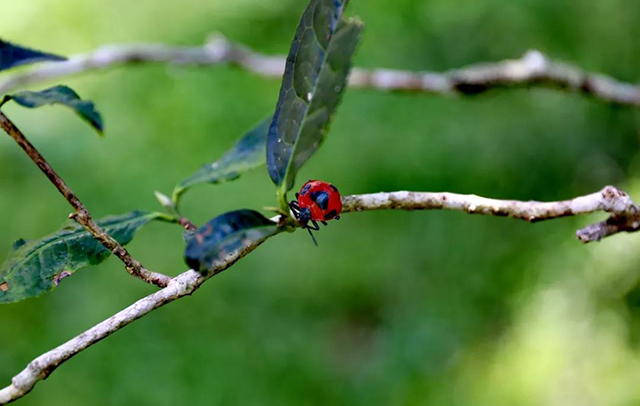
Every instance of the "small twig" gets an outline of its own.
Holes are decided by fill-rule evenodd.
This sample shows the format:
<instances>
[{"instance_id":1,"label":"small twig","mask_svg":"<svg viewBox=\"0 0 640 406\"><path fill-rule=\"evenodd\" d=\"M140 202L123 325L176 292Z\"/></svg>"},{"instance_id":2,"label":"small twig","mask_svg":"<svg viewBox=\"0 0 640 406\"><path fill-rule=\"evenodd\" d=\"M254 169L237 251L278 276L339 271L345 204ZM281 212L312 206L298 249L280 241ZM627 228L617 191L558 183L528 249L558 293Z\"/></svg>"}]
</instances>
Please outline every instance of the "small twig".
<instances>
[{"instance_id":1,"label":"small twig","mask_svg":"<svg viewBox=\"0 0 640 406\"><path fill-rule=\"evenodd\" d=\"M181 215L178 220L178 222L185 230L189 231L193 231L197 229L197 226L187 218Z\"/></svg>"},{"instance_id":2,"label":"small twig","mask_svg":"<svg viewBox=\"0 0 640 406\"><path fill-rule=\"evenodd\" d=\"M7 134L11 136L48 178L70 204L76 212L69 215L69 218L74 220L81 225L106 248L119 258L125 265L127 271L132 275L148 283L161 287L166 287L171 279L169 276L150 271L144 268L138 261L131 257L128 251L93 221L87 209L84 205L34 146L29 142L21 131L0 110L0 126Z\"/></svg>"},{"instance_id":3,"label":"small twig","mask_svg":"<svg viewBox=\"0 0 640 406\"><path fill-rule=\"evenodd\" d=\"M534 222L603 211L612 214L606 221L591 225L577 231L577 237L584 243L592 242L622 231L632 232L640 230L640 209L625 192L609 185L599 192L564 201L548 202L504 200L491 199L478 196L449 193L408 192L406 191L348 196L343 198L343 212L390 209L403 210L435 210L439 209L461 211L473 214L504 216Z\"/></svg>"},{"instance_id":4,"label":"small twig","mask_svg":"<svg viewBox=\"0 0 640 406\"><path fill-rule=\"evenodd\" d=\"M605 102L640 108L640 86L622 82L608 76L588 72L571 65L552 61L540 51L531 50L519 59L476 65L445 72L415 72L378 68L371 69L353 68L349 80L349 86L356 88L366 88L384 91L404 91L448 95L475 95L493 88L525 86L552 86L562 89L586 94ZM202 47L183 47L154 44L107 46L86 54L73 56L65 61L40 64L26 70L7 75L0 82L0 94L27 85L60 78L84 72L103 69L119 65L146 63L158 63L205 66L218 65L231 65L267 78L280 79L284 70L285 58L280 56L269 56L255 52L244 46L232 43L220 35L215 35Z\"/></svg>"},{"instance_id":5,"label":"small twig","mask_svg":"<svg viewBox=\"0 0 640 406\"><path fill-rule=\"evenodd\" d=\"M468 213L511 217L532 222L603 211L612 214L607 221L585 227L577 232L578 237L584 242L596 241L604 237L623 231L631 232L640 230L640 209L629 197L626 193L612 186L608 186L598 192L564 201L552 202L519 201L490 199L478 196L449 193L405 192L407 191L347 196L343 197L343 213L361 211L391 209L402 210L422 210L441 209L461 211ZM38 382L46 378L59 366L70 358L136 320L164 305L192 293L211 277L225 270L259 246L266 238L232 253L215 263L210 272L205 275L189 270L172 279L165 288L144 298L104 321L56 348L37 357L20 373L12 379L12 384L0 391L0 404L9 403L29 393ZM276 216L271 220L281 222L284 227L284 216Z\"/></svg>"}]
</instances>

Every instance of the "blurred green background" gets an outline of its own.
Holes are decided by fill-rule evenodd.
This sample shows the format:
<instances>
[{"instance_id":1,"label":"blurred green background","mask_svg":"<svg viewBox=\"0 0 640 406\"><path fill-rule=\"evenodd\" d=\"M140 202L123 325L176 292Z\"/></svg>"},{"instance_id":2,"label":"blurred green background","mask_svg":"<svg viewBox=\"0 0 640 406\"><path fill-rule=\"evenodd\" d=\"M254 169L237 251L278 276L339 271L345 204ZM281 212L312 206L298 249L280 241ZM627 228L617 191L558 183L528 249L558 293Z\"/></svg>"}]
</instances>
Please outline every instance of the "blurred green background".
<instances>
[{"instance_id":1,"label":"blurred green background","mask_svg":"<svg viewBox=\"0 0 640 406\"><path fill-rule=\"evenodd\" d=\"M286 405L640 405L640 236L621 234L596 244L581 245L574 236L575 229L606 217L601 214L532 225L514 220L435 211L431 212L375 212L350 214L318 233L319 250L303 232L276 237L193 295L162 308L70 360L17 404L26 405ZM335 183L344 194L399 190L450 191L499 198L555 200L592 192L612 183L640 199L639 113L635 110L608 105L579 95L548 89L497 90L474 98L348 90L325 145L300 173L298 183L314 177ZM61 80L98 105L106 120L106 138L100 139L82 122L61 107L28 111L12 105L5 109L57 169L97 217L139 209L159 209L152 191L170 192L174 185L205 163L217 158L247 129L274 109L280 83L227 67L173 67L140 64ZM519 57L529 49L631 82L640 78L640 3L636 0L459 0L353 0L349 9L367 24L356 62L358 66L440 71L477 62ZM40 0L1 0L0 26L2 39L65 55L90 51L103 44L145 42L199 45L214 31L268 54L286 54L305 0L142 0L134 1ZM127 275L119 261L111 257L104 265L81 270L48 295L0 307L0 383L3 387L32 359L155 290ZM0 137L0 246L7 250L17 237L38 238L62 226L70 208L9 137ZM266 170L257 170L230 184L198 187L184 196L183 211L198 224L231 208L259 208L276 202ZM174 275L183 270L181 229L160 222L142 230L129 250L149 268Z\"/></svg>"}]
</instances>

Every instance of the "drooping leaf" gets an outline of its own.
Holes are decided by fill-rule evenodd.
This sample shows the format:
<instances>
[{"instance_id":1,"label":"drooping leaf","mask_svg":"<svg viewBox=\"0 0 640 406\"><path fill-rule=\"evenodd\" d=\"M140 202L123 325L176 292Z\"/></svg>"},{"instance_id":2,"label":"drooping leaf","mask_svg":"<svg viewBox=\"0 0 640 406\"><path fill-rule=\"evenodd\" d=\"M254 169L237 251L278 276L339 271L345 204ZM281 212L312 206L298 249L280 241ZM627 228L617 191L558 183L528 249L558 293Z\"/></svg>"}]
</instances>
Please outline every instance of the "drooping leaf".
<instances>
[{"instance_id":1,"label":"drooping leaf","mask_svg":"<svg viewBox=\"0 0 640 406\"><path fill-rule=\"evenodd\" d=\"M19 240L13 245L13 249L6 261L0 267L0 303L8 303L39 295L55 287L62 277L68 276L77 270L85 266L98 264L106 259L110 253L82 227L74 224L42 239L30 241ZM102 228L121 244L129 243L138 229L152 220L165 217L162 213L135 211L123 215L108 217L97 222Z\"/></svg>"},{"instance_id":2,"label":"drooping leaf","mask_svg":"<svg viewBox=\"0 0 640 406\"><path fill-rule=\"evenodd\" d=\"M0 107L9 101L12 100L24 107L31 108L36 108L48 105L60 104L68 107L75 111L79 116L90 124L99 134L103 134L103 121L100 113L96 110L93 102L81 99L79 95L69 87L63 85L59 85L40 91L23 91L10 95L5 95Z\"/></svg>"},{"instance_id":3,"label":"drooping leaf","mask_svg":"<svg viewBox=\"0 0 640 406\"><path fill-rule=\"evenodd\" d=\"M279 196L282 197L293 185L297 171L318 148L326 134L328 126L346 85L352 58L359 40L362 24L357 19L344 20L342 16L345 0L312 0L303 15L295 35L287 60L278 102L267 140L267 163L270 176L279 189Z\"/></svg>"},{"instance_id":4,"label":"drooping leaf","mask_svg":"<svg viewBox=\"0 0 640 406\"><path fill-rule=\"evenodd\" d=\"M185 253L185 262L193 269L205 273L211 269L217 260L221 259L226 255L253 243L264 239L279 232L277 225L256 211L244 209L222 214L211 220L194 233L184 235L187 242Z\"/></svg>"},{"instance_id":5,"label":"drooping leaf","mask_svg":"<svg viewBox=\"0 0 640 406\"><path fill-rule=\"evenodd\" d=\"M271 117L260 122L257 126L247 133L227 152L219 159L213 163L202 166L199 170L176 186L174 190L172 199L176 204L180 197L185 191L193 186L203 183L210 183L214 184L229 181L236 179L243 173L263 165L266 163L265 151L267 132L271 121Z\"/></svg>"},{"instance_id":6,"label":"drooping leaf","mask_svg":"<svg viewBox=\"0 0 640 406\"><path fill-rule=\"evenodd\" d=\"M64 57L35 50L16 45L5 41L0 40L0 71L12 68L17 66L47 61L58 61L67 60Z\"/></svg>"}]
</instances>

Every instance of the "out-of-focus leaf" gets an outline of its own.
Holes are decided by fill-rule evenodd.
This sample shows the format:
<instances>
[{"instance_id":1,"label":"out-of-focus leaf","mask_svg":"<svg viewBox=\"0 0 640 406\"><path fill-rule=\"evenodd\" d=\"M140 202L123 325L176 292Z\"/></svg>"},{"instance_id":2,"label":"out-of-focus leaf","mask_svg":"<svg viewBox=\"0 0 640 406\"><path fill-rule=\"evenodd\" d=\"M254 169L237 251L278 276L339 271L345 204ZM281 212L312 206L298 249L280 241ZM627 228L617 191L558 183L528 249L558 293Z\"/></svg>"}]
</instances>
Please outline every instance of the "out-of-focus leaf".
<instances>
[{"instance_id":1,"label":"out-of-focus leaf","mask_svg":"<svg viewBox=\"0 0 640 406\"><path fill-rule=\"evenodd\" d=\"M13 245L11 253L7 259L0 267L0 303L8 303L39 295L55 287L63 277L69 276L78 269L88 265L95 265L105 260L111 252L105 248L82 227L78 225L73 225L41 239L30 241L19 240ZM152 220L165 217L162 213L134 211L123 215L108 217L97 222L102 228L121 244L126 244L130 242L138 229Z\"/></svg>"},{"instance_id":2,"label":"out-of-focus leaf","mask_svg":"<svg viewBox=\"0 0 640 406\"><path fill-rule=\"evenodd\" d=\"M79 116L90 124L99 134L103 134L103 121L101 115L95 108L94 102L82 100L76 92L67 86L59 85L40 91L23 91L10 95L5 95L0 107L10 100L12 100L24 107L31 108L35 108L47 105L61 104L70 108L76 112Z\"/></svg>"},{"instance_id":3,"label":"out-of-focus leaf","mask_svg":"<svg viewBox=\"0 0 640 406\"><path fill-rule=\"evenodd\" d=\"M199 170L176 186L174 190L172 198L173 202L177 204L180 197L185 191L195 185L203 183L220 183L237 179L243 173L260 166L264 165L266 161L265 155L265 151L267 132L272 118L270 117L264 120L240 139L232 148L219 159L213 163L202 166Z\"/></svg>"},{"instance_id":4,"label":"out-of-focus leaf","mask_svg":"<svg viewBox=\"0 0 640 406\"><path fill-rule=\"evenodd\" d=\"M332 0L312 0L303 15L295 35L287 61L281 89L274 116L267 139L267 163L270 176L279 189L280 200L293 185L297 171L318 148L323 140L333 114L337 107L346 84L352 58L359 40L362 27L362 23L355 19L345 20L341 17L346 1Z\"/></svg>"},{"instance_id":5,"label":"out-of-focus leaf","mask_svg":"<svg viewBox=\"0 0 640 406\"><path fill-rule=\"evenodd\" d=\"M280 231L275 223L268 219L258 212L251 210L244 209L225 213L218 216L208 222L194 233L186 234L187 246L185 252L185 261L192 269L206 273L214 266L215 262L230 253L275 234Z\"/></svg>"},{"instance_id":6,"label":"out-of-focus leaf","mask_svg":"<svg viewBox=\"0 0 640 406\"><path fill-rule=\"evenodd\" d=\"M41 62L48 61L60 61L67 59L63 57L23 47L4 41L0 40L0 71L12 68L17 66Z\"/></svg>"}]
</instances>

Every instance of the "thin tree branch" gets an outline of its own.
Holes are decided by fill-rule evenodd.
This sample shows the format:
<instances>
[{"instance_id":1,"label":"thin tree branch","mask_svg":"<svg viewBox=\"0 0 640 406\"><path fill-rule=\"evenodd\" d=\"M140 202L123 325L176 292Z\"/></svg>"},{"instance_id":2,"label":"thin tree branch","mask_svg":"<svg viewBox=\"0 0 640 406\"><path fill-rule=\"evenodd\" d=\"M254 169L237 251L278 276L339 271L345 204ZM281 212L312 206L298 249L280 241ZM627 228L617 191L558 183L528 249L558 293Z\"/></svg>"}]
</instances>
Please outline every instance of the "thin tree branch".
<instances>
[{"instance_id":1,"label":"thin tree branch","mask_svg":"<svg viewBox=\"0 0 640 406\"><path fill-rule=\"evenodd\" d=\"M390 69L373 69L353 68L348 84L355 88L365 88L386 91L405 91L447 95L475 95L493 88L525 86L550 86L585 94L605 102L640 108L640 86L622 82L608 76L587 72L575 66L553 61L539 51L531 50L519 59L475 65L445 72L414 72ZM151 44L104 46L93 52L74 56L65 61L40 64L26 70L6 75L0 82L0 94L28 85L60 78L89 71L105 69L113 66L143 63L161 63L181 65L231 65L267 78L280 79L284 69L284 57L262 55L244 46L232 43L220 35L215 35L202 47L186 47Z\"/></svg>"},{"instance_id":2,"label":"thin tree branch","mask_svg":"<svg viewBox=\"0 0 640 406\"><path fill-rule=\"evenodd\" d=\"M611 215L608 220L585 227L577 232L578 238L584 242L597 241L604 237L623 231L631 232L640 230L640 209L625 192L608 185L598 192L568 200L555 202L543 202L488 199L480 196L448 193L409 192L405 191L347 196L343 197L343 213L362 211L391 209L398 210L428 210L439 209L460 211L468 213L511 217L533 222L604 211ZM142 299L58 347L41 355L28 364L26 368L12 379L12 384L0 390L0 404L5 404L21 398L31 391L36 384L47 377L59 366L67 360L143 316L164 305L194 292L211 277L225 270L263 243L265 238L232 253L215 263L208 275L189 270L172 279L165 288ZM279 216L271 220L278 222Z\"/></svg>"},{"instance_id":3,"label":"thin tree branch","mask_svg":"<svg viewBox=\"0 0 640 406\"><path fill-rule=\"evenodd\" d=\"M640 207L633 202L628 194L612 186L606 186L601 191L569 200L553 202L502 200L493 199L472 195L449 193L408 192L406 191L349 196L343 197L343 213L358 211L391 209L400 210L452 210L475 214L503 216L534 222L603 211L612 215L605 221L587 226L577 231L576 236L584 243L592 242L623 231L634 232L640 230Z\"/></svg>"},{"instance_id":4,"label":"thin tree branch","mask_svg":"<svg viewBox=\"0 0 640 406\"><path fill-rule=\"evenodd\" d=\"M0 126L7 134L11 136L41 170L70 204L76 212L68 216L81 225L96 239L123 262L128 273L148 283L161 287L166 287L171 279L169 276L150 271L144 268L138 261L131 257L127 250L93 221L88 210L40 153L27 139L21 131L0 110Z\"/></svg>"},{"instance_id":5,"label":"thin tree branch","mask_svg":"<svg viewBox=\"0 0 640 406\"><path fill-rule=\"evenodd\" d=\"M188 270L169 281L166 287L140 300L63 344L41 355L29 363L26 368L12 379L12 384L0 390L0 405L12 402L28 394L38 382L45 379L59 366L77 354L154 310L180 298L191 294L199 288L206 280L228 268L240 259L256 248L267 239L263 239L231 253L223 259L214 264L210 272L206 274L202 274L193 270Z\"/></svg>"}]
</instances>

